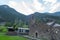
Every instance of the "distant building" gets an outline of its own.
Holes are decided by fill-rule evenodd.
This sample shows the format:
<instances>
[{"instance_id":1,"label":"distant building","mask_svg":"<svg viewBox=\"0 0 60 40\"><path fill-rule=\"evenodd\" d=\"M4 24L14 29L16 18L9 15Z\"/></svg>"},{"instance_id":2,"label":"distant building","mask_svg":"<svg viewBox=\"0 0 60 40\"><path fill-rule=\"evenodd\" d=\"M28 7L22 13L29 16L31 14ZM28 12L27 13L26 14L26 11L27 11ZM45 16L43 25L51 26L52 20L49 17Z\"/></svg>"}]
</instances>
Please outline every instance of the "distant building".
<instances>
[{"instance_id":1,"label":"distant building","mask_svg":"<svg viewBox=\"0 0 60 40\"><path fill-rule=\"evenodd\" d=\"M8 30L8 34L11 35L28 35L29 33L29 28L20 28L19 26L18 30L14 30L13 27L9 27L7 28Z\"/></svg>"},{"instance_id":2,"label":"distant building","mask_svg":"<svg viewBox=\"0 0 60 40\"><path fill-rule=\"evenodd\" d=\"M21 35L28 35L29 33L29 28L18 28L18 32L17 33Z\"/></svg>"}]
</instances>

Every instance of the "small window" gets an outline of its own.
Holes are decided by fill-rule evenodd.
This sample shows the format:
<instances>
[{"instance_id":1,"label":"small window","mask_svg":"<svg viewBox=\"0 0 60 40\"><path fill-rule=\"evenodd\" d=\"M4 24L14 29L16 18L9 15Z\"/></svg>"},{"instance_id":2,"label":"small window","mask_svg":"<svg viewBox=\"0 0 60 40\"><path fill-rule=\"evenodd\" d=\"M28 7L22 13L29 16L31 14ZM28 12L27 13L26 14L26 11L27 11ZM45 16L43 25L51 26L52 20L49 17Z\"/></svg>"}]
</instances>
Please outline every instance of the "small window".
<instances>
[{"instance_id":1,"label":"small window","mask_svg":"<svg viewBox=\"0 0 60 40\"><path fill-rule=\"evenodd\" d=\"M21 29L18 31L21 32Z\"/></svg>"},{"instance_id":2,"label":"small window","mask_svg":"<svg viewBox=\"0 0 60 40\"><path fill-rule=\"evenodd\" d=\"M23 32L23 29L20 29L19 32Z\"/></svg>"},{"instance_id":3,"label":"small window","mask_svg":"<svg viewBox=\"0 0 60 40\"><path fill-rule=\"evenodd\" d=\"M24 31L28 33L29 31L30 30L26 30Z\"/></svg>"},{"instance_id":4,"label":"small window","mask_svg":"<svg viewBox=\"0 0 60 40\"><path fill-rule=\"evenodd\" d=\"M21 29L21 32L23 32L23 29Z\"/></svg>"}]
</instances>

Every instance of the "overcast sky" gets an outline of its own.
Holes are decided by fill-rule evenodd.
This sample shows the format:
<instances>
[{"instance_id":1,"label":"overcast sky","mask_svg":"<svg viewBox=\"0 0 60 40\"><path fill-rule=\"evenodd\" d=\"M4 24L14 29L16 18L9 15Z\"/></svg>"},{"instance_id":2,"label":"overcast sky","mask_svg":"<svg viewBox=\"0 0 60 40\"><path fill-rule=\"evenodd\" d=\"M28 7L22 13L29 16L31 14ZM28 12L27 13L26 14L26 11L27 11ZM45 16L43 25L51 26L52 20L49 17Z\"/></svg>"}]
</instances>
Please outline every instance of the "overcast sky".
<instances>
[{"instance_id":1,"label":"overcast sky","mask_svg":"<svg viewBox=\"0 0 60 40\"><path fill-rule=\"evenodd\" d=\"M31 14L35 12L39 12L43 13L46 12L53 13L59 11L60 11L60 0L0 0L0 5L8 5L13 8L19 12L24 14L27 15Z\"/></svg>"}]
</instances>

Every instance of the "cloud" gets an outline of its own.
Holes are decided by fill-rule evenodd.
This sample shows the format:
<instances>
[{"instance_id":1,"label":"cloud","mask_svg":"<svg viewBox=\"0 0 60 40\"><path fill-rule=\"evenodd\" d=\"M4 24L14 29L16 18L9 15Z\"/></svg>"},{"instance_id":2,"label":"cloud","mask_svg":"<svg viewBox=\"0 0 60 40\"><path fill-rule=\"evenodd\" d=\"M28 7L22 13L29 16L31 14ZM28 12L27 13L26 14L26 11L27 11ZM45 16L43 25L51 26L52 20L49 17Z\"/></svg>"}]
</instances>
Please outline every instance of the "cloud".
<instances>
[{"instance_id":1,"label":"cloud","mask_svg":"<svg viewBox=\"0 0 60 40\"><path fill-rule=\"evenodd\" d=\"M39 12L43 12L45 9L45 8L42 4L37 1L39 0L34 0L32 6L33 4L34 9Z\"/></svg>"},{"instance_id":2,"label":"cloud","mask_svg":"<svg viewBox=\"0 0 60 40\"><path fill-rule=\"evenodd\" d=\"M28 15L33 13L37 11L38 12L43 12L45 8L43 7L41 3L40 3L36 0L34 0L33 3L30 4L24 1L22 1L19 3L15 1L9 1L8 4L10 7L14 8L19 12L24 13L22 14Z\"/></svg>"},{"instance_id":3,"label":"cloud","mask_svg":"<svg viewBox=\"0 0 60 40\"><path fill-rule=\"evenodd\" d=\"M57 12L55 11L60 11L60 7L60 3L56 3L52 6L51 7L49 11L50 13ZM58 9L59 9L59 10L58 10Z\"/></svg>"},{"instance_id":4,"label":"cloud","mask_svg":"<svg viewBox=\"0 0 60 40\"><path fill-rule=\"evenodd\" d=\"M23 6L24 9L23 9L26 13L26 15L30 14L34 12L27 4L28 3L25 3L24 1L22 2Z\"/></svg>"},{"instance_id":5,"label":"cloud","mask_svg":"<svg viewBox=\"0 0 60 40\"><path fill-rule=\"evenodd\" d=\"M9 6L17 10L17 11L26 15L28 15L34 12L35 11L31 11L33 10L29 8L27 4L23 1L19 3L14 1L9 1L8 4Z\"/></svg>"},{"instance_id":6,"label":"cloud","mask_svg":"<svg viewBox=\"0 0 60 40\"><path fill-rule=\"evenodd\" d=\"M44 2L45 7L47 10L47 12L52 13L57 12L55 11L60 11L60 2L59 2L56 0L43 0Z\"/></svg>"},{"instance_id":7,"label":"cloud","mask_svg":"<svg viewBox=\"0 0 60 40\"><path fill-rule=\"evenodd\" d=\"M24 14L27 15L31 14L35 12L47 12L45 11L50 12L55 12L60 10L59 7L60 9L60 3L57 2L57 0L41 0L44 2L42 3L38 1L40 0L31 0L30 2L26 0L27 1L22 0L21 2L14 1L10 1L9 0L8 5L13 8L19 12ZM31 3L31 1L32 1L32 2Z\"/></svg>"},{"instance_id":8,"label":"cloud","mask_svg":"<svg viewBox=\"0 0 60 40\"><path fill-rule=\"evenodd\" d=\"M12 7L18 6L16 5L18 4L14 1L9 1L8 5Z\"/></svg>"},{"instance_id":9,"label":"cloud","mask_svg":"<svg viewBox=\"0 0 60 40\"><path fill-rule=\"evenodd\" d=\"M43 0L45 3L46 5L48 3L53 4L57 2L57 0Z\"/></svg>"}]
</instances>

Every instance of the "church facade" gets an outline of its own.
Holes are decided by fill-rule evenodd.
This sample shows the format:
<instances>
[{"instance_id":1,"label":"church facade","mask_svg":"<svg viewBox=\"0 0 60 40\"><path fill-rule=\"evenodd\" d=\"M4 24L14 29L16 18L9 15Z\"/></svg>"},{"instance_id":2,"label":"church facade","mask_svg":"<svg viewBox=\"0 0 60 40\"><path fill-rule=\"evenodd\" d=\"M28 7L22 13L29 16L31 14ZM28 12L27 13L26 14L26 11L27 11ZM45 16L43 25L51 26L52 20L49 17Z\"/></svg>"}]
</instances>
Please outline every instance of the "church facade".
<instances>
[{"instance_id":1,"label":"church facade","mask_svg":"<svg viewBox=\"0 0 60 40\"><path fill-rule=\"evenodd\" d=\"M60 30L60 26L58 27L54 27L53 28L54 24L52 26L48 25L46 25L48 24L35 19L36 18L32 17L31 18L29 26L29 31L30 29L29 34L30 36L36 38L41 38L39 39L43 38L47 40L59 40L58 34L59 36ZM58 32L59 30L59 33Z\"/></svg>"}]
</instances>

